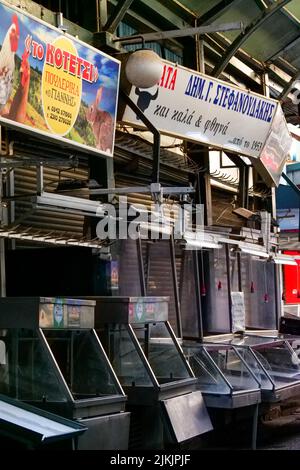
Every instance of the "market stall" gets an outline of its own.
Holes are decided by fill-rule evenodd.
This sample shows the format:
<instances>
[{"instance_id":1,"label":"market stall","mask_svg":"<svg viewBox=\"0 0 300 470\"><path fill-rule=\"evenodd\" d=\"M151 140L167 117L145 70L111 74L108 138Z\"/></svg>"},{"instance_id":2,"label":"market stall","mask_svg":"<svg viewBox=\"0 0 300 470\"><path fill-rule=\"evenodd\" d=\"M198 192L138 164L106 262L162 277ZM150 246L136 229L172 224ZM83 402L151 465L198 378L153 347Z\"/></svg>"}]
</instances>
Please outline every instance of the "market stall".
<instances>
[{"instance_id":1,"label":"market stall","mask_svg":"<svg viewBox=\"0 0 300 470\"><path fill-rule=\"evenodd\" d=\"M95 302L61 298L1 298L0 306L0 392L5 395L68 418L78 420L89 429L78 441L78 449L127 449L130 413L124 412L126 397L94 330L94 316Z\"/></svg>"}]
</instances>

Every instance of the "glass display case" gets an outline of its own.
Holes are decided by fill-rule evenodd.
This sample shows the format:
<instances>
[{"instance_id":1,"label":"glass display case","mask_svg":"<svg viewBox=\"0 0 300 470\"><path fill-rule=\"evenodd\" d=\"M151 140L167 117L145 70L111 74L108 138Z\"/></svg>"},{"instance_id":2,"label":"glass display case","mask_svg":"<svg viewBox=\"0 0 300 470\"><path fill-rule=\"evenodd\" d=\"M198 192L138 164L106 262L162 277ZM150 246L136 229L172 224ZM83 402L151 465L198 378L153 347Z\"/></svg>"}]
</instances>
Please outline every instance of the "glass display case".
<instances>
[{"instance_id":1,"label":"glass display case","mask_svg":"<svg viewBox=\"0 0 300 470\"><path fill-rule=\"evenodd\" d=\"M186 357L193 370L194 374L198 379L198 386L204 396L207 406L217 408L237 408L245 406L257 404L261 401L260 382L247 363L247 359L250 360L250 354L247 350L243 355L233 346L229 345L214 345L207 343L196 344L194 343L185 343L183 347Z\"/></svg>"},{"instance_id":2,"label":"glass display case","mask_svg":"<svg viewBox=\"0 0 300 470\"><path fill-rule=\"evenodd\" d=\"M246 334L244 335L222 335L209 338L209 343L231 344L235 348L244 359L247 365L260 383L263 401L279 401L299 394L300 390L300 367L298 357L287 340L280 338Z\"/></svg>"},{"instance_id":3,"label":"glass display case","mask_svg":"<svg viewBox=\"0 0 300 470\"><path fill-rule=\"evenodd\" d=\"M115 371L128 397L128 410L132 411L131 418L133 424L131 428L131 438L132 448L162 448L168 443L180 443L211 430L212 426L200 391L196 389L197 380L184 356L182 349L168 321L168 297L98 297L93 298L96 302L96 330L106 350ZM185 415L185 421L179 418Z\"/></svg>"},{"instance_id":4,"label":"glass display case","mask_svg":"<svg viewBox=\"0 0 300 470\"><path fill-rule=\"evenodd\" d=\"M79 440L79 449L127 449L128 443L130 414L125 411L126 396L94 329L95 302L86 300L54 298L1 298L0 303L0 393L65 417L79 420L89 429ZM111 433L114 428L117 432L113 439Z\"/></svg>"}]
</instances>

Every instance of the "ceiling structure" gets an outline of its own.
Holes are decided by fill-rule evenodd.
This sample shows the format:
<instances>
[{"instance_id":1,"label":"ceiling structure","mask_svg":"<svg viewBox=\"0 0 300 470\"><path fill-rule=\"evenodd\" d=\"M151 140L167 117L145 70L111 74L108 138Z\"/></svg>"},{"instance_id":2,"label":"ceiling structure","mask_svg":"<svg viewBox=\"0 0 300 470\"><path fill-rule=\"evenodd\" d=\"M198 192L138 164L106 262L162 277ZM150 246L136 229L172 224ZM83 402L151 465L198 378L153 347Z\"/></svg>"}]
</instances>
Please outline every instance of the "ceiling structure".
<instances>
[{"instance_id":1,"label":"ceiling structure","mask_svg":"<svg viewBox=\"0 0 300 470\"><path fill-rule=\"evenodd\" d=\"M294 0L144 0L110 0L109 33L122 20L130 24L135 24L140 33L154 31L159 29L163 31L186 28L193 26L215 25L242 21L244 26L243 31L238 30L219 33L206 34L203 39L205 44L206 70L211 75L225 79L234 76L234 69L238 73L244 72L253 83L255 91L267 72L268 76L268 85L270 96L280 99L288 122L295 124L300 123L298 105L291 101L289 93L293 87L294 81L300 78L300 0ZM179 45L178 40L173 40L173 46ZM149 17L149 21L142 20Z\"/></svg>"},{"instance_id":2,"label":"ceiling structure","mask_svg":"<svg viewBox=\"0 0 300 470\"><path fill-rule=\"evenodd\" d=\"M113 49L123 45L114 42L120 32L118 26L123 22L130 26L137 34L178 29L186 29L197 26L217 25L238 22L243 22L244 28L241 30L204 34L205 73L243 85L259 93L267 90L272 98L280 99L287 121L296 125L300 124L298 104L292 101L290 92L295 81L300 79L300 0L93 0L87 20L83 0L40 0L36 3L22 0L27 11L50 22L55 21L53 12L60 11L69 19L66 23L69 32L87 42L93 42L92 30L104 32L105 41L95 45L101 47L107 44L113 47L107 51L113 53ZM176 53L187 42L185 37L159 41ZM7 0L11 3L20 6L19 0ZM196 36L188 38L194 40ZM79 28L78 23L84 28Z\"/></svg>"}]
</instances>

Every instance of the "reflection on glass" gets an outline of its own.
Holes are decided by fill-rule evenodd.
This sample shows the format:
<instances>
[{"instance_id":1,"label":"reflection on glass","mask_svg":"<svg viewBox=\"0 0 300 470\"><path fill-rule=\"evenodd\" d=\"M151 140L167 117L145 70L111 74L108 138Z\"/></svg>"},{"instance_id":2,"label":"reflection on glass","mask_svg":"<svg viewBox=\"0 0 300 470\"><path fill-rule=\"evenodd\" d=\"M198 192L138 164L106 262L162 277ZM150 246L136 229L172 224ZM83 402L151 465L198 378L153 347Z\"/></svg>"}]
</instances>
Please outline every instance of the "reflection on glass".
<instances>
[{"instance_id":1,"label":"reflection on glass","mask_svg":"<svg viewBox=\"0 0 300 470\"><path fill-rule=\"evenodd\" d=\"M0 339L5 345L5 360L2 360L0 366L0 393L22 400L38 402L63 402L67 401L66 393L61 384L55 372L55 367L50 361L46 351L45 346L39 338L34 330L18 329L9 329L5 330L0 330Z\"/></svg>"},{"instance_id":2,"label":"reflection on glass","mask_svg":"<svg viewBox=\"0 0 300 470\"><path fill-rule=\"evenodd\" d=\"M138 353L125 325L114 325L110 327L109 334L109 357L115 372L122 386L152 386L152 382L147 370Z\"/></svg>"},{"instance_id":3,"label":"reflection on glass","mask_svg":"<svg viewBox=\"0 0 300 470\"><path fill-rule=\"evenodd\" d=\"M259 385L251 373L248 369L245 363L238 355L235 350L230 347L226 346L207 346L207 351L218 367L222 372L228 381L231 385L234 391L249 390L258 389Z\"/></svg>"},{"instance_id":4,"label":"reflection on glass","mask_svg":"<svg viewBox=\"0 0 300 470\"><path fill-rule=\"evenodd\" d=\"M271 381L267 375L264 371L262 365L268 373L270 369L269 365L259 353L252 353L252 351L247 348L237 347L239 353L243 359L247 364L255 376L259 383L261 388L265 390L273 390L273 385Z\"/></svg>"},{"instance_id":5,"label":"reflection on glass","mask_svg":"<svg viewBox=\"0 0 300 470\"><path fill-rule=\"evenodd\" d=\"M300 381L300 366L295 359L295 355L288 345L286 341L276 338L268 338L261 336L256 336L235 337L222 342L230 343L235 346L246 361L251 370L259 380L263 389L271 389L273 386L262 368L267 372L274 383L276 388L287 386ZM220 342L217 338L211 342L215 345Z\"/></svg>"},{"instance_id":6,"label":"reflection on glass","mask_svg":"<svg viewBox=\"0 0 300 470\"><path fill-rule=\"evenodd\" d=\"M293 354L286 343L284 342L278 344L262 346L255 346L253 350L255 354L267 371L277 387L284 386L300 380L300 368L299 364L295 364L293 360Z\"/></svg>"},{"instance_id":7,"label":"reflection on glass","mask_svg":"<svg viewBox=\"0 0 300 470\"><path fill-rule=\"evenodd\" d=\"M101 350L92 330L45 330L44 333L53 354L72 394L75 400L97 397L120 393L113 378L112 372L106 359Z\"/></svg>"},{"instance_id":8,"label":"reflection on glass","mask_svg":"<svg viewBox=\"0 0 300 470\"><path fill-rule=\"evenodd\" d=\"M141 325L134 325L134 331L146 356L157 379L160 384L170 383L179 380L190 378L191 376L183 355L181 355L176 346L165 323L155 323L157 324Z\"/></svg>"},{"instance_id":9,"label":"reflection on glass","mask_svg":"<svg viewBox=\"0 0 300 470\"><path fill-rule=\"evenodd\" d=\"M274 338L268 338L260 336L244 336L240 338L234 338L229 342L234 345L239 345L254 346L262 344L270 344L278 342L278 339Z\"/></svg>"},{"instance_id":10,"label":"reflection on glass","mask_svg":"<svg viewBox=\"0 0 300 470\"><path fill-rule=\"evenodd\" d=\"M220 373L218 369L214 363L210 358L206 352L203 347L196 347L196 348L184 346L184 352L187 359L194 373L198 380L199 387L202 392L224 394L230 394L230 388Z\"/></svg>"}]
</instances>

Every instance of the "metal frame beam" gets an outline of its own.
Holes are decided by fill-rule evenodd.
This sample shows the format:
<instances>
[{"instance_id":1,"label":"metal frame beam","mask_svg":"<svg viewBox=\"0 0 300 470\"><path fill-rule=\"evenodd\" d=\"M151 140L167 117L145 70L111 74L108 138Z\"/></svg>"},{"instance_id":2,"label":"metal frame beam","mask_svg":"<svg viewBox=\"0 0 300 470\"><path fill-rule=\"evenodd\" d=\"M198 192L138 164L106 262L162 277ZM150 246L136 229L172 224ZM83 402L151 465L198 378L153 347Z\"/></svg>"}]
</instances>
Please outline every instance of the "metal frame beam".
<instances>
[{"instance_id":1,"label":"metal frame beam","mask_svg":"<svg viewBox=\"0 0 300 470\"><path fill-rule=\"evenodd\" d=\"M283 101L288 95L290 91L293 87L294 82L300 79L300 71L297 71L292 77L291 79L286 85L283 89L281 93L278 97L277 99L280 101Z\"/></svg>"},{"instance_id":2,"label":"metal frame beam","mask_svg":"<svg viewBox=\"0 0 300 470\"><path fill-rule=\"evenodd\" d=\"M243 29L243 22L234 22L232 23L226 23L217 25L213 25L203 26L166 31L162 31L137 35L118 38L114 39L114 42L118 42L122 43L131 44L140 43L142 38L145 42L176 38L177 37L182 37L191 36L197 34L203 35L209 33L224 31L238 30Z\"/></svg>"},{"instance_id":3,"label":"metal frame beam","mask_svg":"<svg viewBox=\"0 0 300 470\"><path fill-rule=\"evenodd\" d=\"M228 64L230 60L238 50L257 29L263 25L263 23L273 16L276 13L281 10L284 6L288 4L292 0L279 0L274 4L273 4L262 12L262 14L252 21L238 37L233 41L231 45L228 49L223 59L220 63L216 65L211 75L217 77L222 73Z\"/></svg>"},{"instance_id":4,"label":"metal frame beam","mask_svg":"<svg viewBox=\"0 0 300 470\"><path fill-rule=\"evenodd\" d=\"M298 42L299 45L300 33L299 35L283 47L282 47L265 61L268 62L272 62L278 58L281 54L286 52L290 49L294 47Z\"/></svg>"},{"instance_id":5,"label":"metal frame beam","mask_svg":"<svg viewBox=\"0 0 300 470\"><path fill-rule=\"evenodd\" d=\"M134 0L119 0L108 20L104 26L103 27L103 31L106 31L113 34L116 30L120 23L123 19Z\"/></svg>"}]
</instances>

